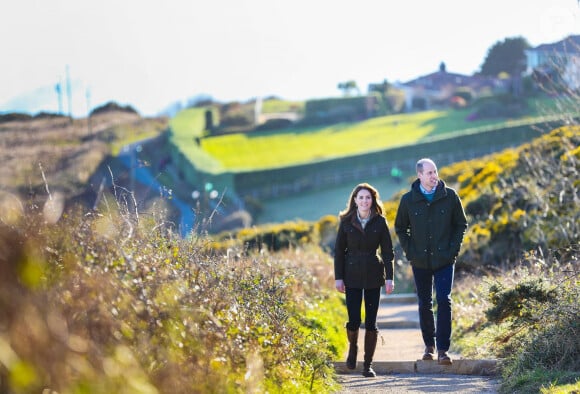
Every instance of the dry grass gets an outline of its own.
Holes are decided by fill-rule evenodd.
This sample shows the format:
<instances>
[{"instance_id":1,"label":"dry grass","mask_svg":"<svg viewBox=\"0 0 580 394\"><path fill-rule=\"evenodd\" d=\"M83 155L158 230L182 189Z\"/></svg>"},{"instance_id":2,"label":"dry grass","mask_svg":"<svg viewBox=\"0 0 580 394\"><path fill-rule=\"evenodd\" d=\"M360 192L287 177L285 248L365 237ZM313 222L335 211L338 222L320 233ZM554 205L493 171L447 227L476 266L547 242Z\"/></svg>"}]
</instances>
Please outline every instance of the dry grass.
<instances>
[{"instance_id":1,"label":"dry grass","mask_svg":"<svg viewBox=\"0 0 580 394\"><path fill-rule=\"evenodd\" d=\"M0 392L25 393L47 391L65 393L176 393L269 392L274 393L329 392L333 389L331 360L337 356L343 318L336 317L345 310L338 303L339 297L332 290L332 264L316 247L287 250L277 253L255 253L234 249L225 255L208 249L206 237L180 239L165 224L132 215L120 205L118 211L114 209L90 213L69 213L52 225L29 214L13 226L0 226Z\"/></svg>"},{"instance_id":2,"label":"dry grass","mask_svg":"<svg viewBox=\"0 0 580 394\"><path fill-rule=\"evenodd\" d=\"M107 156L111 154L117 144L140 137L145 133L160 133L167 127L166 119L143 119L138 114L123 112L108 112L95 115L88 119L70 119L66 117L48 118L38 118L22 121L12 121L0 123L0 191L14 194L21 199L35 201L39 195L46 197L46 185L50 185L51 191L59 191L68 199L83 193L91 176Z\"/></svg>"}]
</instances>

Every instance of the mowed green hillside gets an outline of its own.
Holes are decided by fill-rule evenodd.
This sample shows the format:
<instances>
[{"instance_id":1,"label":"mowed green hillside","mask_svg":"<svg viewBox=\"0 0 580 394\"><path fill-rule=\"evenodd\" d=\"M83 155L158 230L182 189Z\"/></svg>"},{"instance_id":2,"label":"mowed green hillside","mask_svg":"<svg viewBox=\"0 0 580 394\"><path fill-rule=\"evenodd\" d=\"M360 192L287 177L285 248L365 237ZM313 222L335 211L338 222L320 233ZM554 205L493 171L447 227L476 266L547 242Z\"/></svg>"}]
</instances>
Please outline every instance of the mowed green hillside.
<instances>
[{"instance_id":1,"label":"mowed green hillside","mask_svg":"<svg viewBox=\"0 0 580 394\"><path fill-rule=\"evenodd\" d=\"M467 121L470 110L427 111L409 114L401 114L374 118L359 122L339 124L321 127L293 128L275 131L240 133L201 138L199 146L193 142L194 136L203 136L203 122L205 109L194 108L183 111L171 121L172 139L176 147L197 167L213 173L224 171L233 172L240 172L290 166L386 149L410 144L455 133L475 132L490 127L501 127L522 122L534 122L533 116L537 111L532 111L530 117L513 121L502 119L490 119L474 121Z\"/></svg>"}]
</instances>

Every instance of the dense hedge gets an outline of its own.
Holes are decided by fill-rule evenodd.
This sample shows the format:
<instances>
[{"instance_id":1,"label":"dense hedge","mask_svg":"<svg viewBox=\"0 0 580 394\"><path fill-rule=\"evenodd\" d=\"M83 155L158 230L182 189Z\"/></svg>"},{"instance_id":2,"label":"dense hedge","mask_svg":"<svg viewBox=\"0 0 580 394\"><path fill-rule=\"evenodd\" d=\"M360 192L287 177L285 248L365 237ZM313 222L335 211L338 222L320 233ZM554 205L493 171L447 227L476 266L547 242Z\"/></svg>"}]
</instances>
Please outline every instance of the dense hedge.
<instances>
[{"instance_id":1,"label":"dense hedge","mask_svg":"<svg viewBox=\"0 0 580 394\"><path fill-rule=\"evenodd\" d=\"M562 127L519 147L467 161L463 161L441 168L440 175L448 184L456 188L464 203L469 225L458 261L458 268L472 270L486 269L517 263L526 250L544 251L555 248L561 250L580 239L580 210L577 205L580 167L580 126ZM242 230L233 236L222 236L222 240L239 241L276 250L281 245L299 245L302 241L320 240L322 248L331 248L333 230L337 224L335 217L324 217L318 224L298 223L293 222L271 226ZM400 196L395 196L390 200L385 202L386 212L395 213ZM323 233L315 233L320 228L326 229ZM270 179L278 179L273 174ZM304 173L311 174L305 168Z\"/></svg>"},{"instance_id":2,"label":"dense hedge","mask_svg":"<svg viewBox=\"0 0 580 394\"><path fill-rule=\"evenodd\" d=\"M333 124L337 123L359 121L367 118L373 115L373 108L369 108L369 100L374 100L374 96L358 96L356 97L334 98L314 100L307 101L305 105L305 116L301 122L304 126L308 125Z\"/></svg>"},{"instance_id":3,"label":"dense hedge","mask_svg":"<svg viewBox=\"0 0 580 394\"><path fill-rule=\"evenodd\" d=\"M475 269L488 266L499 266L503 264L517 264L523 251L535 250L540 253L552 249L564 250L569 244L577 243L580 238L580 210L577 205L580 167L580 126L570 126L556 129L540 138L516 148L468 162L457 163L442 171L442 176L450 181L456 181L470 219L470 225L466 234L464 251L460 257L461 264Z\"/></svg>"},{"instance_id":4,"label":"dense hedge","mask_svg":"<svg viewBox=\"0 0 580 394\"><path fill-rule=\"evenodd\" d=\"M400 168L408 167L412 171L415 163L418 158L426 156L434 159L442 166L447 164L451 161L459 161L480 156L512 146L527 142L540 135L537 125L527 125L495 129L474 133L467 132L449 137L434 139L415 144L352 156L288 167L234 174L234 183L237 194L243 196L264 189L264 193L274 185L285 186L295 184L304 189L314 189L321 188L332 182L336 174L355 173L358 169L362 173L368 172L369 167L378 163L389 169L394 165Z\"/></svg>"}]
</instances>

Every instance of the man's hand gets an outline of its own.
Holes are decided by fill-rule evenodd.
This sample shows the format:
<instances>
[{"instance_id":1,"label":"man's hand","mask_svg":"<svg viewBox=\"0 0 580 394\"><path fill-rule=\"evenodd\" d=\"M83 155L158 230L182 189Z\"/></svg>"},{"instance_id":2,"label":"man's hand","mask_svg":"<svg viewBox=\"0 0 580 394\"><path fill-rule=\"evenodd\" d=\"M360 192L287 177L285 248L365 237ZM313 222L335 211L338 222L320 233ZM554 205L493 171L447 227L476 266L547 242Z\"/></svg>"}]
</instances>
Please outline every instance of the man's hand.
<instances>
[{"instance_id":1,"label":"man's hand","mask_svg":"<svg viewBox=\"0 0 580 394\"><path fill-rule=\"evenodd\" d=\"M345 291L345 288L344 281L342 280L335 280L335 286L338 291L342 293L346 292Z\"/></svg>"},{"instance_id":2,"label":"man's hand","mask_svg":"<svg viewBox=\"0 0 580 394\"><path fill-rule=\"evenodd\" d=\"M392 280L386 280L385 283L385 290L387 294L391 294L394 290L394 281Z\"/></svg>"}]
</instances>

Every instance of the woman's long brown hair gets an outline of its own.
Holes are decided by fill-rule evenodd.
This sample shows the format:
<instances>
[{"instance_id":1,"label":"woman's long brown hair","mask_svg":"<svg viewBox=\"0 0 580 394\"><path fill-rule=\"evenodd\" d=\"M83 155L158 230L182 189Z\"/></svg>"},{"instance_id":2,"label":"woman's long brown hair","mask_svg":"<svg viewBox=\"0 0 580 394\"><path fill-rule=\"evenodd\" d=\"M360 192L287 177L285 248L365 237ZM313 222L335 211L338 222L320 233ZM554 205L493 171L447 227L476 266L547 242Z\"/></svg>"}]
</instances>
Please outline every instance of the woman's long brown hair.
<instances>
[{"instance_id":1,"label":"woman's long brown hair","mask_svg":"<svg viewBox=\"0 0 580 394\"><path fill-rule=\"evenodd\" d=\"M371 185L367 183L360 183L353 189L348 200L346 204L346 208L339 213L339 217L341 220L352 215L356 213L357 207L355 201L355 199L360 190L364 189L369 191L371 195L372 199L371 214L383 215L383 209L382 204L378 190Z\"/></svg>"}]
</instances>

